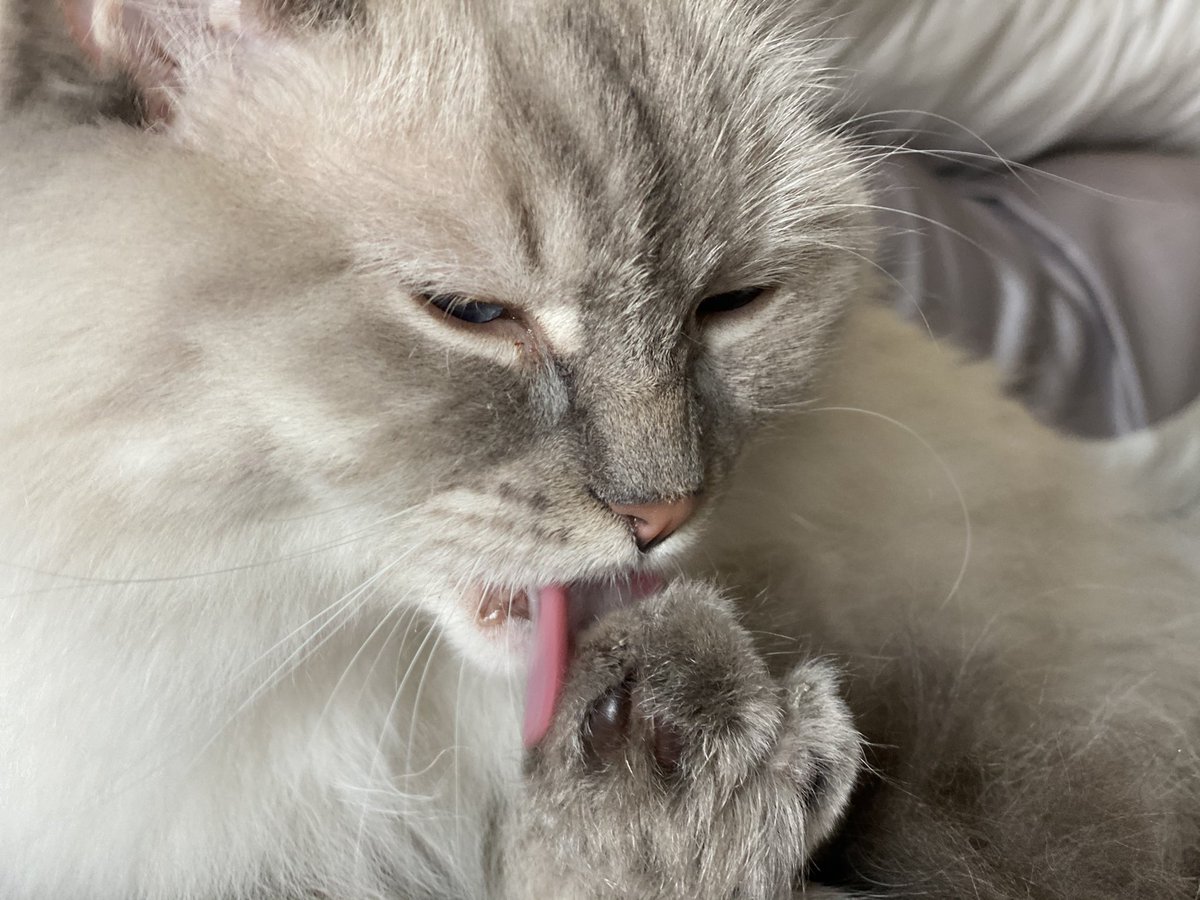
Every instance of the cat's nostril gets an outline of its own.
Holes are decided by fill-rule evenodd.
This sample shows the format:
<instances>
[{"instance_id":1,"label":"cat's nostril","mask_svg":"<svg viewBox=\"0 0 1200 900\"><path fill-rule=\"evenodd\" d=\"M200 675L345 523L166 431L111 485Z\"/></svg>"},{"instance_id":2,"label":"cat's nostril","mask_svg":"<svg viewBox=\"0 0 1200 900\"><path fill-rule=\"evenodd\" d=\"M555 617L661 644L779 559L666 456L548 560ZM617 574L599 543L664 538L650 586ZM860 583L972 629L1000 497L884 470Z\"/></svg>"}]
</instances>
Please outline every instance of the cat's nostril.
<instances>
[{"instance_id":1,"label":"cat's nostril","mask_svg":"<svg viewBox=\"0 0 1200 900\"><path fill-rule=\"evenodd\" d=\"M646 521L636 516L624 516L629 525L631 532L637 540L640 549L646 549L641 539L640 535L647 532L650 527Z\"/></svg>"},{"instance_id":2,"label":"cat's nostril","mask_svg":"<svg viewBox=\"0 0 1200 900\"><path fill-rule=\"evenodd\" d=\"M608 504L611 510L629 521L632 532L640 550L646 552L661 543L688 521L695 512L699 502L694 495L667 502L663 501L641 504Z\"/></svg>"}]
</instances>

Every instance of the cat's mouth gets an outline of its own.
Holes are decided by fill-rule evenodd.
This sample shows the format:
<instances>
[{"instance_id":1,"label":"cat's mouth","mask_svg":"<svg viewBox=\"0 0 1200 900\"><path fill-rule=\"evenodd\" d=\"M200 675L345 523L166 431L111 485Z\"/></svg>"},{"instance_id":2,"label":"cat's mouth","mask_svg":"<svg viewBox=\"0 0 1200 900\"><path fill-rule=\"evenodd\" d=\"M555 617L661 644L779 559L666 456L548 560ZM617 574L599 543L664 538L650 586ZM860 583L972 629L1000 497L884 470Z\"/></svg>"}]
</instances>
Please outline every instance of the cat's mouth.
<instances>
[{"instance_id":1,"label":"cat's mouth","mask_svg":"<svg viewBox=\"0 0 1200 900\"><path fill-rule=\"evenodd\" d=\"M498 587L480 587L471 592L478 627L511 635L512 627L529 627L532 622L522 738L528 748L537 745L549 730L565 678L576 636L606 614L646 598L663 587L663 579L648 573L634 573L605 580L585 580L518 589Z\"/></svg>"}]
</instances>

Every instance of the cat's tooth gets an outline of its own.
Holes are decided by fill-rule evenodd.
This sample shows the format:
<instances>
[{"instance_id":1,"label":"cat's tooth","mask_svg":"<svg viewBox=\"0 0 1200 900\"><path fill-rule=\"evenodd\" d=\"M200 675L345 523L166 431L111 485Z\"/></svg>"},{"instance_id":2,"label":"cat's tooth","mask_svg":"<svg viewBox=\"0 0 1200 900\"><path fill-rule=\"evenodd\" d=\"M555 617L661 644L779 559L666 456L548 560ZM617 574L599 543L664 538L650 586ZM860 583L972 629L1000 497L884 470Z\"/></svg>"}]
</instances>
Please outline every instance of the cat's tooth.
<instances>
[{"instance_id":1,"label":"cat's tooth","mask_svg":"<svg viewBox=\"0 0 1200 900\"><path fill-rule=\"evenodd\" d=\"M495 590L487 590L477 616L479 623L486 626L497 626L503 623L507 616L506 605Z\"/></svg>"},{"instance_id":2,"label":"cat's tooth","mask_svg":"<svg viewBox=\"0 0 1200 900\"><path fill-rule=\"evenodd\" d=\"M508 606L508 614L510 617L527 620L531 620L532 616L528 591L518 591L513 596Z\"/></svg>"}]
</instances>

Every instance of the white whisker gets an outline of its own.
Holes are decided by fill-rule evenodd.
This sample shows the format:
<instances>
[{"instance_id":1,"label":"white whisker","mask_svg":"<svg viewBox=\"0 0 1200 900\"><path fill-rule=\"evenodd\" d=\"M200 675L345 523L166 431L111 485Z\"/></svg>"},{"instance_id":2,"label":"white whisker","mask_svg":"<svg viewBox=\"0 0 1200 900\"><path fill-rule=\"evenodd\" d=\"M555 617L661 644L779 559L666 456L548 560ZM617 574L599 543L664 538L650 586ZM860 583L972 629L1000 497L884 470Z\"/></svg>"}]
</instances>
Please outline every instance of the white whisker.
<instances>
[{"instance_id":1,"label":"white whisker","mask_svg":"<svg viewBox=\"0 0 1200 900\"><path fill-rule=\"evenodd\" d=\"M834 412L851 413L878 419L899 428L919 442L930 454L946 477L955 495L962 514L965 534L962 561L951 588L939 608L944 609L957 594L966 576L972 552L973 532L970 512L959 483L948 463L925 438L908 425L885 414L861 408L840 406L825 406L803 410L800 414L810 414L824 412Z\"/></svg>"}]
</instances>

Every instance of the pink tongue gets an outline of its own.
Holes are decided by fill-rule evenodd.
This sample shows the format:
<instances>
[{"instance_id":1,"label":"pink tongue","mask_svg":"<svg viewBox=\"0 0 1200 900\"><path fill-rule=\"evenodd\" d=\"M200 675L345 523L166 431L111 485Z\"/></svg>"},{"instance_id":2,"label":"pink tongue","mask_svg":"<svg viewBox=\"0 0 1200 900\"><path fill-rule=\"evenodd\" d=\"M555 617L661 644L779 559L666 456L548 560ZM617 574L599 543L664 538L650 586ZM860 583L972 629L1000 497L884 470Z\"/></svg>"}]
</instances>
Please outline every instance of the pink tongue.
<instances>
[{"instance_id":1,"label":"pink tongue","mask_svg":"<svg viewBox=\"0 0 1200 900\"><path fill-rule=\"evenodd\" d=\"M540 590L535 615L532 657L527 684L522 738L527 749L539 744L549 730L558 696L564 681L568 659L568 593L564 585L549 585Z\"/></svg>"}]
</instances>

